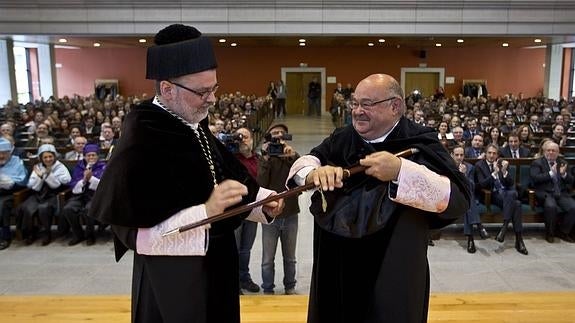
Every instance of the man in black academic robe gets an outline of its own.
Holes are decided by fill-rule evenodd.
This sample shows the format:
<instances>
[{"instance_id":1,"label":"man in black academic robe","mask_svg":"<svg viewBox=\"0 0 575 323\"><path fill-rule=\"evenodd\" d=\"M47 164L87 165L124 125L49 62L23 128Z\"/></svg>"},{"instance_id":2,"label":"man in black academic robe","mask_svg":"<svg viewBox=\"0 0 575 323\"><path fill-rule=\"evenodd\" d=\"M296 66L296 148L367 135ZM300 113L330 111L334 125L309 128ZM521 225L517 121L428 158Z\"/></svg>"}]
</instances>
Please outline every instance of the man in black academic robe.
<instances>
[{"instance_id":1,"label":"man in black academic robe","mask_svg":"<svg viewBox=\"0 0 575 323\"><path fill-rule=\"evenodd\" d=\"M427 261L427 246L430 229L444 226L463 215L469 207L469 194L465 179L457 170L453 161L437 139L437 133L429 128L416 125L404 117L405 105L401 89L394 79L387 75L377 74L370 76L359 83L352 99L353 126L337 129L308 155L300 158L293 166L288 184L303 184L302 179L323 186L323 192L314 192L310 209L315 216L314 239L314 260L309 303L308 322L319 323L338 323L426 322L429 297L429 269ZM422 174L419 188L414 180L408 191L413 193L412 200L418 207L396 200L405 193L405 182L413 172ZM365 174L354 175L342 183L343 168L350 168L359 162L368 168ZM419 153L400 159L386 152L396 153L408 148L418 148ZM387 172L393 173L399 169L399 175L383 175ZM437 204L425 201L426 197ZM405 173L403 168L412 170ZM389 179L397 179L397 184Z\"/></svg>"},{"instance_id":2,"label":"man in black academic robe","mask_svg":"<svg viewBox=\"0 0 575 323\"><path fill-rule=\"evenodd\" d=\"M123 135L108 164L93 200L90 216L112 225L117 260L129 249L135 250L132 287L132 322L197 322L202 323L239 322L238 257L235 241L234 230L248 214L244 214L212 224L204 240L185 241L185 233L177 234L173 245L164 246L168 252L158 253L155 248L162 245L164 237L156 236L155 245L145 238L147 234L187 212L211 217L236 204L246 204L260 198L262 190L239 161L209 132L206 120L208 107L215 102L214 92L217 88L215 69L216 65L209 39L203 37L195 28L181 25L172 25L159 32L155 37L156 45L148 50L147 78L156 80L157 96L134 107L126 117L123 127ZM204 256L189 254L192 245L208 249ZM269 203L267 211L274 215L280 212ZM193 86L208 90L190 90Z\"/></svg>"}]
</instances>

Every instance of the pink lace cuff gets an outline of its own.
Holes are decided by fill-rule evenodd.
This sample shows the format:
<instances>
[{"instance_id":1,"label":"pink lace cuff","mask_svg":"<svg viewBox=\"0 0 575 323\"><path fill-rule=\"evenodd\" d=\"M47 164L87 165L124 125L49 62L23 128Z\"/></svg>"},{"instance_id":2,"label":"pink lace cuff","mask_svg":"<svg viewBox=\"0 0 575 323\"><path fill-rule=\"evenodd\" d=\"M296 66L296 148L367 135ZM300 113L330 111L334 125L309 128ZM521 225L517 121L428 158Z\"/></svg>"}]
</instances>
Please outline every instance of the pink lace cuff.
<instances>
[{"instance_id":1,"label":"pink lace cuff","mask_svg":"<svg viewBox=\"0 0 575 323\"><path fill-rule=\"evenodd\" d=\"M449 179L434 172L423 166L401 157L401 168L399 174L397 194L395 198L390 197L393 201L419 209L430 212L441 213L447 208L449 201L451 188Z\"/></svg>"},{"instance_id":2,"label":"pink lace cuff","mask_svg":"<svg viewBox=\"0 0 575 323\"><path fill-rule=\"evenodd\" d=\"M163 237L163 233L178 227L205 219L207 216L205 209L205 205L202 204L185 209L177 213L161 223L151 228L139 228L137 233L136 250L139 254L150 255L191 256L203 256L206 254L208 245L207 243L209 226L204 226L176 234Z\"/></svg>"}]
</instances>

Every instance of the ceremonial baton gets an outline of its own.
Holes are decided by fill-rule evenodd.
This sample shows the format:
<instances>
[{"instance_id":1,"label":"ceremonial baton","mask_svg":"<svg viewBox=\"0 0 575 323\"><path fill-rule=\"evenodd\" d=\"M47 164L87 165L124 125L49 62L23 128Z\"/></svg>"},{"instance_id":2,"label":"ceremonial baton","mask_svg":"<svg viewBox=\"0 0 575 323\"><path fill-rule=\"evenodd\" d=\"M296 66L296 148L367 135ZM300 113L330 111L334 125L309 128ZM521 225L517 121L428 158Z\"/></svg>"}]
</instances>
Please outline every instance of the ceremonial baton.
<instances>
[{"instance_id":1,"label":"ceremonial baton","mask_svg":"<svg viewBox=\"0 0 575 323\"><path fill-rule=\"evenodd\" d=\"M218 221L229 218L248 211L256 207L281 199L293 196L316 187L316 186L313 182L287 190L276 195L270 196L261 200L252 202L214 216L213 217L209 217L200 221L185 225L163 233L162 236L168 236L174 234L183 232ZM360 165L359 165L343 170L343 177L344 179L361 172L365 171L367 167ZM395 154L396 157L407 157L418 152L418 148L410 148Z\"/></svg>"}]
</instances>

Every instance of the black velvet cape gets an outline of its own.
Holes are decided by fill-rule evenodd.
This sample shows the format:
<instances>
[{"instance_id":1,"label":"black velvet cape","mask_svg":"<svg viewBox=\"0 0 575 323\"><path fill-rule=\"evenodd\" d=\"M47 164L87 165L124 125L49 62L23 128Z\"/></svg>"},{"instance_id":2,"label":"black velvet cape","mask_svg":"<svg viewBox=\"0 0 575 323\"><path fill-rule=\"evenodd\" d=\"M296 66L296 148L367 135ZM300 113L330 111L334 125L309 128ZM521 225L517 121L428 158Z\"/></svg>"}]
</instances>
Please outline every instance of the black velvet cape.
<instances>
[{"instance_id":1,"label":"black velvet cape","mask_svg":"<svg viewBox=\"0 0 575 323\"><path fill-rule=\"evenodd\" d=\"M427 318L429 291L429 272L427 260L427 245L430 228L444 226L463 215L469 206L469 192L465 179L457 170L449 154L437 140L437 135L431 129L419 126L403 117L383 143L369 144L362 140L352 126L338 129L310 153L319 158L323 165L327 164L347 167L357 164L358 160L375 151L388 151L394 153L416 146L421 151L409 159L451 179L451 194L448 208L441 214L427 212L389 201L386 191L383 196L384 202L394 204L387 207L384 221L364 235L357 238L344 237L340 234L328 231L316 223L314 229L314 255L308 317L308 323L338 323L425 322ZM382 182L365 175L356 175L344 184L342 191L353 185L376 186ZM311 210L318 207L319 200L313 199ZM369 226L374 221L362 219Z\"/></svg>"},{"instance_id":2,"label":"black velvet cape","mask_svg":"<svg viewBox=\"0 0 575 323\"><path fill-rule=\"evenodd\" d=\"M136 229L154 226L185 208L206 202L213 188L213 180L199 142L193 131L167 112L148 100L132 109L124 121L121 141L115 149L98 186L89 214L104 223L112 224L115 237L116 259L120 258L128 248L135 249ZM206 256L147 256L134 253L134 262L132 288L132 322L146 323L165 322L193 322L204 323L239 322L239 299L238 258L234 230L248 214L244 214L212 224L209 236L209 247ZM208 138L216 168L218 183L224 179L235 179L247 186L249 193L240 204L244 204L255 200L259 187L244 167L209 131L205 119L200 125Z\"/></svg>"}]
</instances>

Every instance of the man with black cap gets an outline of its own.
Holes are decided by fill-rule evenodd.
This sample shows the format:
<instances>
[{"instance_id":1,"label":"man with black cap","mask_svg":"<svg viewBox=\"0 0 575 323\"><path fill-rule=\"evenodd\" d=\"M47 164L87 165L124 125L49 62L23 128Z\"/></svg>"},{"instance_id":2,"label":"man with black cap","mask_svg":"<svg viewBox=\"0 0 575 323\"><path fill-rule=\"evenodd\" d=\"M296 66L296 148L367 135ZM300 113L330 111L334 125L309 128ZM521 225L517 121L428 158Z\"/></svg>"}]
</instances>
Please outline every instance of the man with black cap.
<instances>
[{"instance_id":1,"label":"man with black cap","mask_svg":"<svg viewBox=\"0 0 575 323\"><path fill-rule=\"evenodd\" d=\"M246 170L209 131L207 122L208 108L215 103L217 90L216 61L210 41L193 27L177 24L166 27L155 35L155 45L147 50L147 78L156 81L156 97L133 108L124 121L123 135L107 165L93 200L90 215L104 223L111 224L115 239L116 258L118 259L129 249L135 250L132 289L132 322L239 322L238 259L234 231L244 218L266 222L281 211L284 201L270 202L249 212L202 227L168 236L162 236L166 231L220 214L228 208L258 200L276 193L259 187Z\"/></svg>"}]
</instances>

